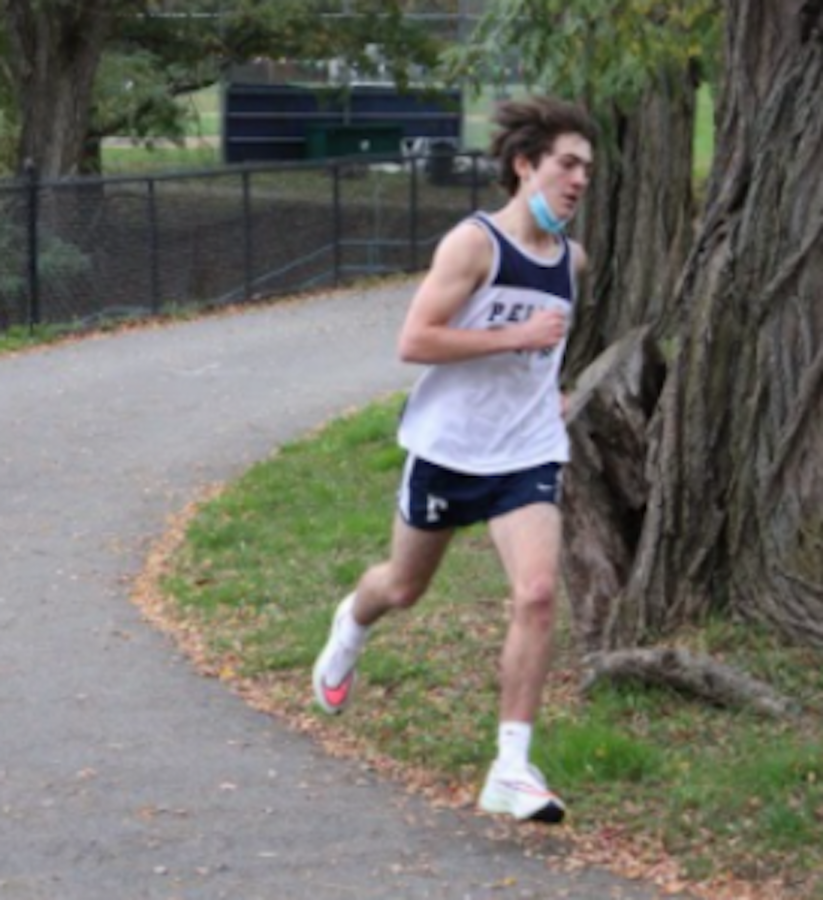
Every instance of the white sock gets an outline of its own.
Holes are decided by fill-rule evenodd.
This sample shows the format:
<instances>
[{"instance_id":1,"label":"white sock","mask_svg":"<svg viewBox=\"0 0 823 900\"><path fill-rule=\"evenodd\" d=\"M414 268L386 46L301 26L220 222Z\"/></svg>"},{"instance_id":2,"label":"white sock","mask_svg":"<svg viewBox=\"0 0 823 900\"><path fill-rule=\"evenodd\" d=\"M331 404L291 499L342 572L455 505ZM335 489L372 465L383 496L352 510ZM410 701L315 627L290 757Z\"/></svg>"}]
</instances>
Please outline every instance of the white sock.
<instances>
[{"instance_id":1,"label":"white sock","mask_svg":"<svg viewBox=\"0 0 823 900\"><path fill-rule=\"evenodd\" d=\"M341 615L337 625L335 645L336 649L328 661L326 675L327 683L332 686L337 686L345 679L355 664L368 636L369 628L362 626L356 622L350 612L346 612Z\"/></svg>"},{"instance_id":2,"label":"white sock","mask_svg":"<svg viewBox=\"0 0 823 900\"><path fill-rule=\"evenodd\" d=\"M505 721L500 723L498 733L498 751L497 762L504 767L522 768L528 766L530 745L532 734L532 723L516 721Z\"/></svg>"},{"instance_id":3,"label":"white sock","mask_svg":"<svg viewBox=\"0 0 823 900\"><path fill-rule=\"evenodd\" d=\"M369 634L369 626L362 626L355 619L350 610L348 613L343 615L340 620L338 634L340 641L348 648L359 651L365 643Z\"/></svg>"}]
</instances>

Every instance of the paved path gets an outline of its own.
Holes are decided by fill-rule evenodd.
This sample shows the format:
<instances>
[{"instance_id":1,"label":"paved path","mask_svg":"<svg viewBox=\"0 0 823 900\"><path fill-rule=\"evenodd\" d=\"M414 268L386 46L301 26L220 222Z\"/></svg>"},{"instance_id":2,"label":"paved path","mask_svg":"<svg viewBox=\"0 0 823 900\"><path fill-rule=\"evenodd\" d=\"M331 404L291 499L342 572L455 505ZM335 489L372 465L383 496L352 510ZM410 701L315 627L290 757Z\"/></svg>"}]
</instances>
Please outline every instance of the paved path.
<instances>
[{"instance_id":1,"label":"paved path","mask_svg":"<svg viewBox=\"0 0 823 900\"><path fill-rule=\"evenodd\" d=\"M349 898L475 900L486 898L650 899L655 893L598 871L562 876L507 843L487 840L488 822L468 813L438 812L349 762L328 758L311 742L250 709L217 682L196 676L168 639L149 628L129 601L130 580L139 570L150 539L162 533L166 520L206 485L227 479L331 414L410 382L414 373L393 361L394 336L409 295L399 286L362 296L344 295L85 341L0 360L0 899L39 900L345 900Z\"/></svg>"}]
</instances>

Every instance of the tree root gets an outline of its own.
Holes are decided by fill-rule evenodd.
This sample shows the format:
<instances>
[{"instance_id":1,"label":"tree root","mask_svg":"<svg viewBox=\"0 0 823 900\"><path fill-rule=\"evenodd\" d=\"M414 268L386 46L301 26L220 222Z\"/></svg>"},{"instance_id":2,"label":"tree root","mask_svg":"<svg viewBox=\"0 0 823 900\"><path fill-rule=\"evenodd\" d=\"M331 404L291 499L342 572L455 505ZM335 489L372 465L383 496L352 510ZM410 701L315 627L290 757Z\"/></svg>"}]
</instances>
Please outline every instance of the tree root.
<instances>
[{"instance_id":1,"label":"tree root","mask_svg":"<svg viewBox=\"0 0 823 900\"><path fill-rule=\"evenodd\" d=\"M797 704L762 682L706 656L695 656L680 648L637 648L607 652L597 652L586 655L583 661L587 669L581 688L587 694L597 682L606 679L616 683L634 681L672 688L681 693L699 698L719 707L748 708L758 714L774 718L785 718L798 712Z\"/></svg>"}]
</instances>

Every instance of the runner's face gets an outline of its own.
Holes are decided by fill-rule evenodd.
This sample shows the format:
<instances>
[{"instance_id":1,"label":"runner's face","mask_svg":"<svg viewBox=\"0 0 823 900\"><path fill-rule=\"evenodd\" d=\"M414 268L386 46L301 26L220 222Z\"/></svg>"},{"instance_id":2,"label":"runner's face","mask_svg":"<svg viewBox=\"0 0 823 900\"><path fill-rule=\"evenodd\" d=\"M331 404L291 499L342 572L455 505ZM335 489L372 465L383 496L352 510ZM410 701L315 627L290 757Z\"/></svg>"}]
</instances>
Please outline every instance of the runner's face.
<instances>
[{"instance_id":1,"label":"runner's face","mask_svg":"<svg viewBox=\"0 0 823 900\"><path fill-rule=\"evenodd\" d=\"M592 168L592 148L588 140L577 134L561 135L555 140L553 150L543 155L537 165L531 168L525 179L527 192L540 191L557 217L566 221L574 215L590 181Z\"/></svg>"}]
</instances>

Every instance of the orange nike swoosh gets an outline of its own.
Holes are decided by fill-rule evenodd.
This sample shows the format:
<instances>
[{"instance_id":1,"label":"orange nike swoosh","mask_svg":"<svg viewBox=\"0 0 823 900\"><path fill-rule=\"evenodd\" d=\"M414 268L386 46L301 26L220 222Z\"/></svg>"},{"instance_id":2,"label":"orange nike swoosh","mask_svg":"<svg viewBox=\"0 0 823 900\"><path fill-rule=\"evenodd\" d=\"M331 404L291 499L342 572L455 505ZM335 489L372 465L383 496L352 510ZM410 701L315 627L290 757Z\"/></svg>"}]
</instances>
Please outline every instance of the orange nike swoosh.
<instances>
[{"instance_id":1,"label":"orange nike swoosh","mask_svg":"<svg viewBox=\"0 0 823 900\"><path fill-rule=\"evenodd\" d=\"M332 706L339 706L344 703L350 690L353 678L353 673L350 673L338 687L330 687L324 683L323 686L324 695L328 703Z\"/></svg>"}]
</instances>

